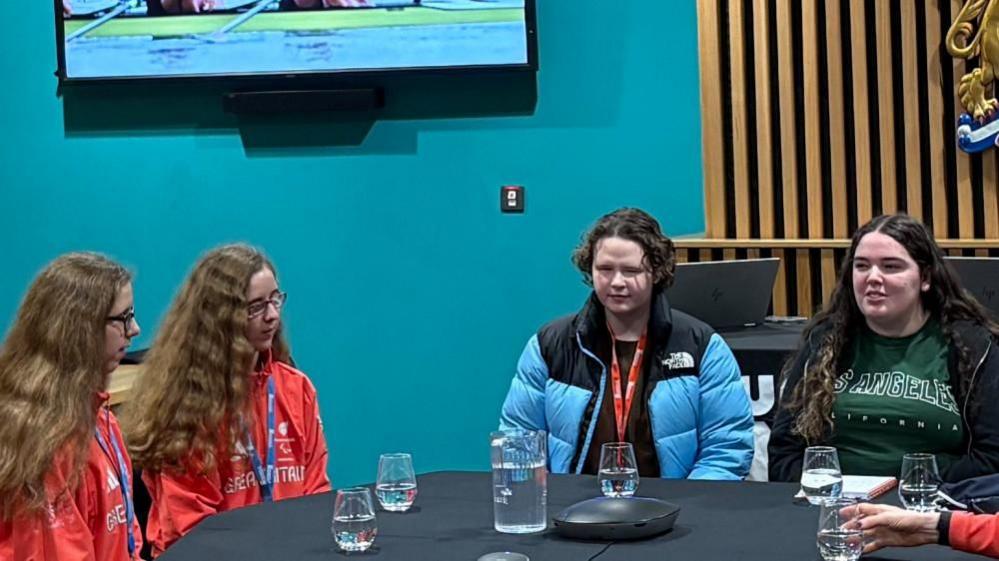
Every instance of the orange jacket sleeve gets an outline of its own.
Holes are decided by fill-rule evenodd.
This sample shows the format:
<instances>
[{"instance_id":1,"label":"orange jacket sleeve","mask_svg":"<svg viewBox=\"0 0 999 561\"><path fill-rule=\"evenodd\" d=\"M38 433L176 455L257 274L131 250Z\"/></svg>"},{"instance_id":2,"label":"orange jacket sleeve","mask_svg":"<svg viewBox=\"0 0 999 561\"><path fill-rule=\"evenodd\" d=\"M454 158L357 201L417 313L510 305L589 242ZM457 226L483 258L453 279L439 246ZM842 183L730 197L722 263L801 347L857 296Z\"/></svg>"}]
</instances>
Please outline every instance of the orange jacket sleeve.
<instances>
[{"instance_id":1,"label":"orange jacket sleeve","mask_svg":"<svg viewBox=\"0 0 999 561\"><path fill-rule=\"evenodd\" d=\"M222 486L217 470L213 470L206 474L183 473L166 471L143 473L143 477L152 498L152 505L147 524L147 540L151 543L153 556L156 557L177 540L185 535L203 519L219 512L223 501Z\"/></svg>"},{"instance_id":2,"label":"orange jacket sleeve","mask_svg":"<svg viewBox=\"0 0 999 561\"><path fill-rule=\"evenodd\" d=\"M956 512L951 515L949 530L949 541L952 548L991 557L999 557L999 515L975 514L964 512Z\"/></svg>"},{"instance_id":3,"label":"orange jacket sleeve","mask_svg":"<svg viewBox=\"0 0 999 561\"><path fill-rule=\"evenodd\" d=\"M307 381L304 398L305 416L305 437L306 441L304 447L306 463L304 492L308 495L331 491L331 485L327 471L328 451L318 404L317 394L311 383Z\"/></svg>"},{"instance_id":4,"label":"orange jacket sleeve","mask_svg":"<svg viewBox=\"0 0 999 561\"><path fill-rule=\"evenodd\" d=\"M52 495L45 512L20 515L13 520L0 523L0 559L13 559L19 561L54 561L64 559L91 561L96 560L95 541L87 523L86 505L80 505L72 493L63 491L67 489L67 474L72 465L72 461L64 456L56 461L45 481L46 488ZM87 492L76 493L79 498L86 498Z\"/></svg>"}]
</instances>

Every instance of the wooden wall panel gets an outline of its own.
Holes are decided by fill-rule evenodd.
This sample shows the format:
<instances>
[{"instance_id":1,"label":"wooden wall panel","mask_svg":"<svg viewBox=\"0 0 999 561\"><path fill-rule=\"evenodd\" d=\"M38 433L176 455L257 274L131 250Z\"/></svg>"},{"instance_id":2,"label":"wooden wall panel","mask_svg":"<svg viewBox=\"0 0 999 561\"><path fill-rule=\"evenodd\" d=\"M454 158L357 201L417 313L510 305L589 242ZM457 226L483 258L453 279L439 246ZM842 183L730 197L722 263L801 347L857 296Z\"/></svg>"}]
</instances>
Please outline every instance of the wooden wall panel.
<instances>
[{"instance_id":1,"label":"wooden wall panel","mask_svg":"<svg viewBox=\"0 0 999 561\"><path fill-rule=\"evenodd\" d=\"M956 94L956 81L979 62L953 59L942 45L961 0L699 0L699 42L707 239L677 241L679 262L772 256L782 259L773 293L772 311L779 315L810 315L827 300L853 231L879 213L903 210L926 222L949 255L999 255L999 158L994 150L972 157L957 149L955 142L956 117L963 111Z\"/></svg>"},{"instance_id":2,"label":"wooden wall panel","mask_svg":"<svg viewBox=\"0 0 999 561\"><path fill-rule=\"evenodd\" d=\"M971 157L955 148L955 122L962 109L956 95L956 80L979 63L952 58L943 47L943 39L962 0L698 0L700 66L707 238L724 239L810 239L843 238L878 213L903 210L924 221L939 239L999 238L999 164L994 153Z\"/></svg>"},{"instance_id":3,"label":"wooden wall panel","mask_svg":"<svg viewBox=\"0 0 999 561\"><path fill-rule=\"evenodd\" d=\"M721 78L719 44L720 38L718 0L698 0L698 32L701 93L702 140L702 162L721 162L723 155L719 153L723 144L724 133L722 122L722 93L719 86ZM706 186L714 186L705 190L706 234L711 237L721 237L725 235L724 231L717 231L718 224L724 224L724 211L725 207L724 186L726 179L724 175L724 165L704 165L704 181Z\"/></svg>"}]
</instances>

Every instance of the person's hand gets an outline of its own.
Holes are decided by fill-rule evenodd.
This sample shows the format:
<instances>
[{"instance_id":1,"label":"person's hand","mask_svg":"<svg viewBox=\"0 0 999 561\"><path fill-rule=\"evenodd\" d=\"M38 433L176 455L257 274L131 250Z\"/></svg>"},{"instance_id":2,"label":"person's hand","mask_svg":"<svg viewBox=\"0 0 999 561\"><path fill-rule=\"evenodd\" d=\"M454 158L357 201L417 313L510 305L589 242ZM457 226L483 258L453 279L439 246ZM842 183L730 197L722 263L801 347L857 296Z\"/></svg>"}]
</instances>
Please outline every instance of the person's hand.
<instances>
[{"instance_id":1,"label":"person's hand","mask_svg":"<svg viewBox=\"0 0 999 561\"><path fill-rule=\"evenodd\" d=\"M863 503L853 507L844 507L852 512L843 512L844 515L853 515L863 531L864 537L864 553L869 553L885 547L906 547L937 543L939 536L937 529L940 513L927 513L913 512L892 506Z\"/></svg>"},{"instance_id":2,"label":"person's hand","mask_svg":"<svg viewBox=\"0 0 999 561\"><path fill-rule=\"evenodd\" d=\"M62 0L63 8L63 13L65 18L72 17L72 6L70 0Z\"/></svg>"},{"instance_id":3,"label":"person's hand","mask_svg":"<svg viewBox=\"0 0 999 561\"><path fill-rule=\"evenodd\" d=\"M215 0L183 0L182 5L182 11L186 13L198 13L212 11L215 7Z\"/></svg>"},{"instance_id":4,"label":"person's hand","mask_svg":"<svg viewBox=\"0 0 999 561\"><path fill-rule=\"evenodd\" d=\"M364 7L370 7L372 4L367 0L322 0L323 6L325 8L341 8Z\"/></svg>"}]
</instances>

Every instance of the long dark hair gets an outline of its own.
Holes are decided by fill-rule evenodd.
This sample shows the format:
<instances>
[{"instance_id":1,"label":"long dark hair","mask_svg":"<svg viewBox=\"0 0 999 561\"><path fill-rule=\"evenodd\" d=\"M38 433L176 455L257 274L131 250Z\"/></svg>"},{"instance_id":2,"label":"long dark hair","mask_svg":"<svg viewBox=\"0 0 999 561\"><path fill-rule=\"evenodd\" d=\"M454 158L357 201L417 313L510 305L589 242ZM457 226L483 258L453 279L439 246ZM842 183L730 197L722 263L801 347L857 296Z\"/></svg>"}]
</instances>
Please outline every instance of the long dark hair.
<instances>
[{"instance_id":1,"label":"long dark hair","mask_svg":"<svg viewBox=\"0 0 999 561\"><path fill-rule=\"evenodd\" d=\"M876 232L889 236L903 246L918 266L921 278L929 281L929 289L921 293L921 302L928 315L938 320L947 341L958 353L958 379L950 381L959 399L967 395L973 371L971 354L954 329L955 322L968 321L984 326L995 336L999 334L999 326L989 319L981 305L962 288L954 272L944 260L944 254L925 225L904 213L878 216L858 229L853 236L849 250L841 265L836 286L826 307L816 315L805 332L798 354L785 365L781 379L786 379L790 368L807 356L806 371L785 405L789 410L798 412L793 429L809 442L818 442L832 426L831 414L835 400L833 388L841 366L837 361L848 349L851 338L866 321L855 300L852 281L853 263L858 244L865 235Z\"/></svg>"}]
</instances>

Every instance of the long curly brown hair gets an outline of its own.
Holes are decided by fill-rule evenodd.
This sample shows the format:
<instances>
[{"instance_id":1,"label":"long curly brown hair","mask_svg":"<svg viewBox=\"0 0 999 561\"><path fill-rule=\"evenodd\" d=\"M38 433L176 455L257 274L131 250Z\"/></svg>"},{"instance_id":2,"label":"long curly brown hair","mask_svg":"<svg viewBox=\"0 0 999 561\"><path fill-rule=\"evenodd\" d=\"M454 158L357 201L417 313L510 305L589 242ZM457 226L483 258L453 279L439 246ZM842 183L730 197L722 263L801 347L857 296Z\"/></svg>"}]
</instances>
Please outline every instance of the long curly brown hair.
<instances>
[{"instance_id":1,"label":"long curly brown hair","mask_svg":"<svg viewBox=\"0 0 999 561\"><path fill-rule=\"evenodd\" d=\"M252 275L267 268L277 276L274 266L260 250L243 244L233 244L212 250L200 259L176 296L145 361L142 375L125 410L122 423L133 461L143 469L158 471L168 468L209 470L214 467L217 454L231 452L236 436L241 434L241 420L252 418L252 409L249 405L252 372L259 357L245 334L248 321L246 294ZM274 360L288 362L289 351L280 326L273 340L272 356Z\"/></svg>"},{"instance_id":2,"label":"long curly brown hair","mask_svg":"<svg viewBox=\"0 0 999 561\"><path fill-rule=\"evenodd\" d=\"M572 260L583 276L584 283L588 286L593 287L592 268L598 245L601 240L610 237L617 237L637 243L643 250L645 264L653 276L653 289L657 292L670 286L673 281L676 261L673 242L663 234L660 225L657 220L645 211L635 208L622 208L602 216L583 236L580 243L573 252Z\"/></svg>"},{"instance_id":3,"label":"long curly brown hair","mask_svg":"<svg viewBox=\"0 0 999 561\"><path fill-rule=\"evenodd\" d=\"M838 362L848 354L853 337L866 322L855 300L852 279L854 257L859 243L865 235L876 232L889 236L903 246L918 266L921 277L929 280L929 290L921 293L921 302L928 315L938 320L947 341L958 353L958 380L951 381L958 401L968 394L973 367L969 350L954 330L955 322L969 321L983 326L995 335L999 334L999 326L989 319L981 305L962 288L954 272L944 260L944 254L925 225L905 214L878 216L855 232L848 252L841 265L837 284L826 307L816 315L804 333L802 345L795 356L785 364L781 377L786 380L791 368L808 358L802 380L793 391L785 407L797 413L793 430L811 443L820 442L833 427L832 412L835 399L834 384L843 365Z\"/></svg>"},{"instance_id":4,"label":"long curly brown hair","mask_svg":"<svg viewBox=\"0 0 999 561\"><path fill-rule=\"evenodd\" d=\"M59 454L68 453L75 463L67 488L56 492L66 492L77 485L96 423L97 401L94 395L106 389L105 327L115 301L122 289L130 283L131 275L126 269L104 256L92 253L70 253L55 259L35 279L22 302L12 327L0 349L0 503L4 520L23 512L39 512L52 497L47 495L43 480Z\"/></svg>"}]
</instances>

